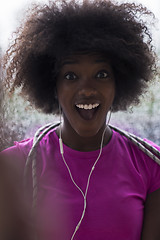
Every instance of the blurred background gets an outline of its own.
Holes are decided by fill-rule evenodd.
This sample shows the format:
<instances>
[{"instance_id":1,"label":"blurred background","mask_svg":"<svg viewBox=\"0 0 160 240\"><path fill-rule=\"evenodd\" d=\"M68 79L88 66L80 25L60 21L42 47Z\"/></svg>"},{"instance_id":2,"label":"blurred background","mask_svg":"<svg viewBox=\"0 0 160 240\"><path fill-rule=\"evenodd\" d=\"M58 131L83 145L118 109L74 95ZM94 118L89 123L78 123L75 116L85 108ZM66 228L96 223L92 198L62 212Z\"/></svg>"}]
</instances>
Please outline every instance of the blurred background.
<instances>
[{"instance_id":1,"label":"blurred background","mask_svg":"<svg viewBox=\"0 0 160 240\"><path fill-rule=\"evenodd\" d=\"M18 141L33 136L37 128L46 123L51 122L57 122L58 118L53 115L45 115L30 107L28 102L25 101L15 94L12 98L8 96L6 100L2 102L3 95L1 91L0 96L1 119L0 132L1 136L0 143L0 150L12 145L14 140ZM143 138L147 138L160 145L160 80L157 76L154 83L149 88L147 92L141 99L141 103L137 107L132 107L126 112L120 112L112 114L111 123L112 124L131 132ZM23 19L23 16L26 8L33 2L45 3L48 0L40 0L36 1L26 0L0 0L0 58L4 54L12 37L12 34ZM129 1L132 2L141 3L154 13L157 20L156 21L155 26L152 31L154 41L153 42L156 51L160 59L160 0L151 0ZM120 0L117 2L125 2Z\"/></svg>"}]
</instances>

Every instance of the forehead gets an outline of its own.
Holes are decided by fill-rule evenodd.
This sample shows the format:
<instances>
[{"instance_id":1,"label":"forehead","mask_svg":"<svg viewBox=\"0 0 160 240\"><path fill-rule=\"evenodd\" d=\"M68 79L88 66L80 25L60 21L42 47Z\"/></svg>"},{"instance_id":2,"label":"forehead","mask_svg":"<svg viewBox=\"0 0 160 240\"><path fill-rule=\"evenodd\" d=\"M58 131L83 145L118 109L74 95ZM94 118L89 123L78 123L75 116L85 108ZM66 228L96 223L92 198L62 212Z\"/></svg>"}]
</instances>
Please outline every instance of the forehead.
<instances>
[{"instance_id":1,"label":"forehead","mask_svg":"<svg viewBox=\"0 0 160 240\"><path fill-rule=\"evenodd\" d=\"M85 62L93 64L105 63L109 65L110 65L110 61L109 60L105 55L96 53L91 53L87 54L76 54L68 56L63 58L61 62L61 66L63 66L69 64L80 64Z\"/></svg>"}]
</instances>

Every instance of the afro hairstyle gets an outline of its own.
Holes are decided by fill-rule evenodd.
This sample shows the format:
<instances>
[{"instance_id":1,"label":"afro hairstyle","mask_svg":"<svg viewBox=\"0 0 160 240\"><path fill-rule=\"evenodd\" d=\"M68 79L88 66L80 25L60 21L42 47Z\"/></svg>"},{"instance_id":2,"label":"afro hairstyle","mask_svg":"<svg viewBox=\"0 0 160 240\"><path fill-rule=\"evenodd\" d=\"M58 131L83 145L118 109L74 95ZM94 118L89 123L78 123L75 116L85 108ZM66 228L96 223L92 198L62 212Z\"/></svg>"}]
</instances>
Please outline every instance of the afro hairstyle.
<instances>
[{"instance_id":1,"label":"afro hairstyle","mask_svg":"<svg viewBox=\"0 0 160 240\"><path fill-rule=\"evenodd\" d=\"M36 108L41 110L46 113L58 113L58 100L56 96L56 81L60 68L60 63L63 58L77 53L94 52L105 55L110 61L115 78L116 92L113 104L113 111L125 110L131 105L135 105L139 103L139 98L144 91L156 72L156 56L152 44L152 37L146 22L146 17L152 17L154 20L154 15L147 9L141 5L126 3L120 4L105 0L96 0L79 2L75 0L61 0L49 2L47 5L33 5L27 12L26 18L22 24L18 29L14 40L7 52L5 57L6 77L7 84L12 91L20 87L21 94L29 100Z\"/></svg>"}]
</instances>

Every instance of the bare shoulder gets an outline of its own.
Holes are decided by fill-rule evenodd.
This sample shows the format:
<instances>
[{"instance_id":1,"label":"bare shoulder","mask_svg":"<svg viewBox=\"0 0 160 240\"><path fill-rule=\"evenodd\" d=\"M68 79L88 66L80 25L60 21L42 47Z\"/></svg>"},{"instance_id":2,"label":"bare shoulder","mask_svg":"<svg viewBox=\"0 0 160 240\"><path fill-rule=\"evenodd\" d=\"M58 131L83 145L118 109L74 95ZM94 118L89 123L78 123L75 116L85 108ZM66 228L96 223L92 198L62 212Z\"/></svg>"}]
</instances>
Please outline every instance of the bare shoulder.
<instances>
[{"instance_id":1,"label":"bare shoulder","mask_svg":"<svg viewBox=\"0 0 160 240\"><path fill-rule=\"evenodd\" d=\"M143 228L142 233L142 240L159 240L160 238L160 189L157 190L153 192L148 195L145 203L144 220Z\"/></svg>"}]
</instances>

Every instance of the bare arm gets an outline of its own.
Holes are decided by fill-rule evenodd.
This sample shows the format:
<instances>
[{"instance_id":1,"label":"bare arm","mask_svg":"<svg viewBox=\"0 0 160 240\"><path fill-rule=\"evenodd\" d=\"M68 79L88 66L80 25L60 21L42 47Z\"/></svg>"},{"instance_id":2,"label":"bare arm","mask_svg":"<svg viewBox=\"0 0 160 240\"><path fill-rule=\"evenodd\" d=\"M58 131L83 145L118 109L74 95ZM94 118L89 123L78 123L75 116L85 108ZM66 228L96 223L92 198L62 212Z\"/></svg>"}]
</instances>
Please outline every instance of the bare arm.
<instances>
[{"instance_id":1,"label":"bare arm","mask_svg":"<svg viewBox=\"0 0 160 240\"><path fill-rule=\"evenodd\" d=\"M144 217L144 222L142 232L142 236L141 240L160 240L160 189L157 190L148 195L147 200L146 198Z\"/></svg>"},{"instance_id":2,"label":"bare arm","mask_svg":"<svg viewBox=\"0 0 160 240\"><path fill-rule=\"evenodd\" d=\"M0 239L6 240L10 239L11 240L17 239L15 240L29 240L31 239L29 235L31 231L30 230L29 225L26 218L27 214L25 214L26 210L23 200L20 193L20 183L18 186L17 182L22 180L19 177L18 173L8 160L10 160L0 154Z\"/></svg>"}]
</instances>

